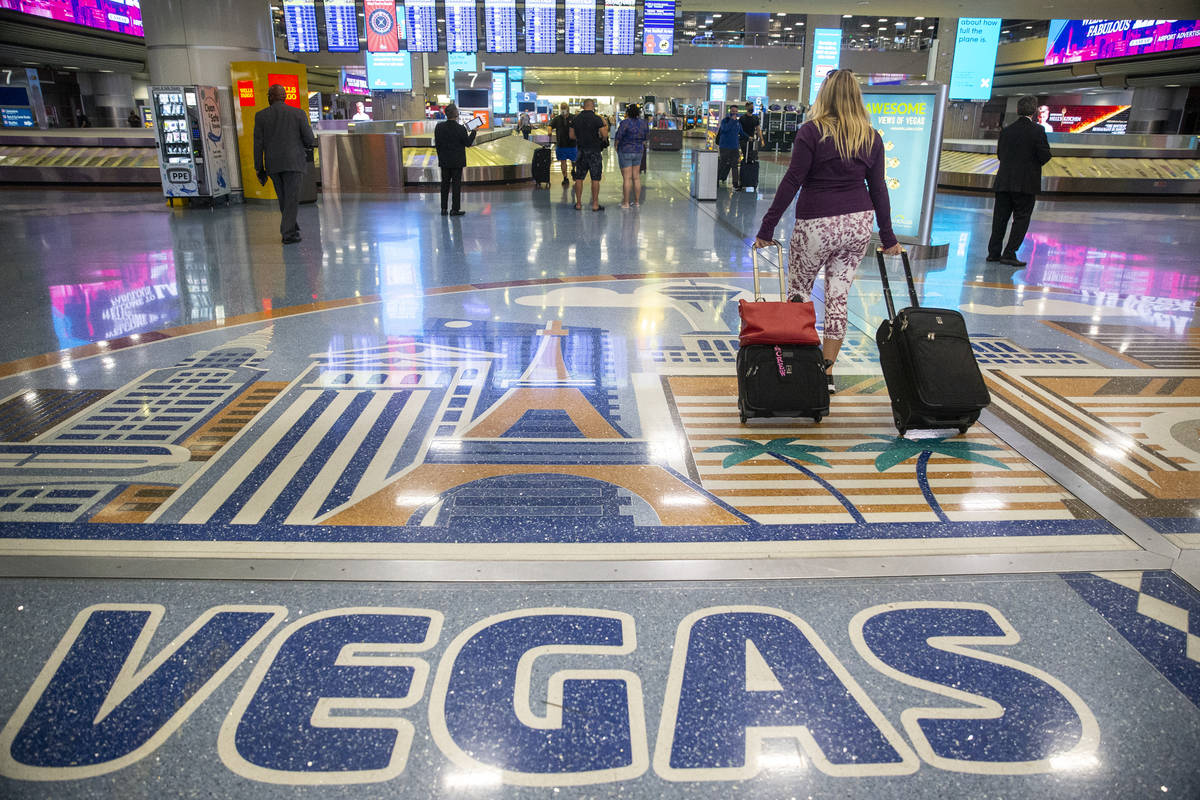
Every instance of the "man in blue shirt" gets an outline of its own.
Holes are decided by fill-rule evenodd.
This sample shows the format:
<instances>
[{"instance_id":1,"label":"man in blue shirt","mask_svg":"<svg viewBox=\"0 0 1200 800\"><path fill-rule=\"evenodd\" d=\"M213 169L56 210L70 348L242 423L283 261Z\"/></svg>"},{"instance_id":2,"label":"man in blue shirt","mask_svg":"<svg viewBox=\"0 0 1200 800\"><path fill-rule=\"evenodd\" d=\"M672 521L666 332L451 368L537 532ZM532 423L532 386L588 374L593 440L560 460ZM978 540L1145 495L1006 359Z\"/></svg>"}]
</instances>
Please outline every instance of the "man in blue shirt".
<instances>
[{"instance_id":1,"label":"man in blue shirt","mask_svg":"<svg viewBox=\"0 0 1200 800\"><path fill-rule=\"evenodd\" d=\"M719 168L718 177L720 183L724 183L731 169L732 171L734 189L740 189L740 173L739 168L740 146L742 139L748 139L740 123L738 116L738 108L735 104L727 107L727 113L720 123L717 136L717 141L719 152Z\"/></svg>"}]
</instances>

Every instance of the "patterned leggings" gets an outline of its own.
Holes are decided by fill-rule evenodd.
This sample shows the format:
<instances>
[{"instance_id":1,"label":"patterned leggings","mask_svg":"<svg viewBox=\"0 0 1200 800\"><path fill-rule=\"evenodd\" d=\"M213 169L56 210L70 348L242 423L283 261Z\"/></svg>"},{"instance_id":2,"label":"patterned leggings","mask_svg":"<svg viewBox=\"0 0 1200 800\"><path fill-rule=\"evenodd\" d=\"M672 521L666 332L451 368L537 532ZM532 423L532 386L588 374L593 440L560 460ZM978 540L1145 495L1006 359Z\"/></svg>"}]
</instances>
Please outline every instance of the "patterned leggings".
<instances>
[{"instance_id":1,"label":"patterned leggings","mask_svg":"<svg viewBox=\"0 0 1200 800\"><path fill-rule=\"evenodd\" d=\"M797 219L790 244L789 267L789 297L799 296L804 301L811 299L812 288L818 273L825 270L825 298L824 335L826 339L843 340L847 325L847 298L857 267L866 253L874 221L874 211L863 211L842 215L812 219Z\"/></svg>"}]
</instances>

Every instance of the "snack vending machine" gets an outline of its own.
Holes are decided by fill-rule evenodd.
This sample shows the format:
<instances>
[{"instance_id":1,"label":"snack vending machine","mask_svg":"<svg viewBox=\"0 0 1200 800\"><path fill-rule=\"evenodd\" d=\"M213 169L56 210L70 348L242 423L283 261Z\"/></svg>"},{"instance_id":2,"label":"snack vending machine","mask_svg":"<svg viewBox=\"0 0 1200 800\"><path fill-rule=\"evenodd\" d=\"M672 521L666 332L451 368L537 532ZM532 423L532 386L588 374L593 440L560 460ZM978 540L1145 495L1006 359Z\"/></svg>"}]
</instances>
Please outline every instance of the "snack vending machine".
<instances>
[{"instance_id":1,"label":"snack vending machine","mask_svg":"<svg viewBox=\"0 0 1200 800\"><path fill-rule=\"evenodd\" d=\"M165 197L202 198L213 199L230 194L227 154L222 132L221 108L216 88L207 86L158 86L151 89L159 156L161 182Z\"/></svg>"}]
</instances>

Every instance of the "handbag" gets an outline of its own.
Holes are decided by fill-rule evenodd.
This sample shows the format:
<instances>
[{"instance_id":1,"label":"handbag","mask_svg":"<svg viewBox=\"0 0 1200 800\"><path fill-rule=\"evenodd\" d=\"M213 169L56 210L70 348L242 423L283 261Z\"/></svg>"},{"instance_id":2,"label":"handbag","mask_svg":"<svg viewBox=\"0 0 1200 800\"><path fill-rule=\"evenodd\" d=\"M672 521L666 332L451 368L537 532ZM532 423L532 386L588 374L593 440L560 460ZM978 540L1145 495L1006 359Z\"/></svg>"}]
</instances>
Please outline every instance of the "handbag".
<instances>
[{"instance_id":1,"label":"handbag","mask_svg":"<svg viewBox=\"0 0 1200 800\"><path fill-rule=\"evenodd\" d=\"M772 244L779 254L778 269L781 301L767 301L759 290L758 248L752 249L752 261L755 301L739 300L738 308L741 321L739 340L740 346L755 345L820 345L815 325L815 310L812 302L787 302L786 297L782 244L774 240Z\"/></svg>"}]
</instances>

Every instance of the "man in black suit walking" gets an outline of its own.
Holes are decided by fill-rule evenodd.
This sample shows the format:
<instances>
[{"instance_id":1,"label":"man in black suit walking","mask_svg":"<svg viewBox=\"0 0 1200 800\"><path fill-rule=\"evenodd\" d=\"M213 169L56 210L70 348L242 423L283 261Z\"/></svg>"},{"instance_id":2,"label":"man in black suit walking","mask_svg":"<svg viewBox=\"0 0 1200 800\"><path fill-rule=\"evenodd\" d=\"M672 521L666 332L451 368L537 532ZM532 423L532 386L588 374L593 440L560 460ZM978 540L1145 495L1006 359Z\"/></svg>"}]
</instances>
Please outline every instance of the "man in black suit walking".
<instances>
[{"instance_id":1,"label":"man in black suit walking","mask_svg":"<svg viewBox=\"0 0 1200 800\"><path fill-rule=\"evenodd\" d=\"M465 213L460 209L462 176L466 163L466 148L475 143L476 131L469 131L457 121L459 114L456 104L450 103L445 108L446 119L436 125L434 131L434 139L440 171L441 207L441 215L461 216ZM452 192L452 204L448 212L447 204Z\"/></svg>"},{"instance_id":2,"label":"man in black suit walking","mask_svg":"<svg viewBox=\"0 0 1200 800\"><path fill-rule=\"evenodd\" d=\"M316 143L305 112L286 104L286 89L280 84L269 86L268 95L269 107L256 113L254 124L254 162L258 180L264 186L269 175L273 183L282 217L280 228L283 244L289 244L301 241L297 216L302 180L310 154Z\"/></svg>"},{"instance_id":3,"label":"man in black suit walking","mask_svg":"<svg viewBox=\"0 0 1200 800\"><path fill-rule=\"evenodd\" d=\"M999 165L994 184L995 202L991 236L988 247L987 262L998 262L1011 266L1022 267L1027 264L1017 258L1016 251L1020 247L1027 232L1041 182L1041 167L1052 158L1045 130L1031 119L1037 110L1037 99L1032 96L1023 96L1017 102L1018 119L1000 133L997 150ZM1013 222L1006 247L1002 247L1010 215Z\"/></svg>"}]
</instances>

